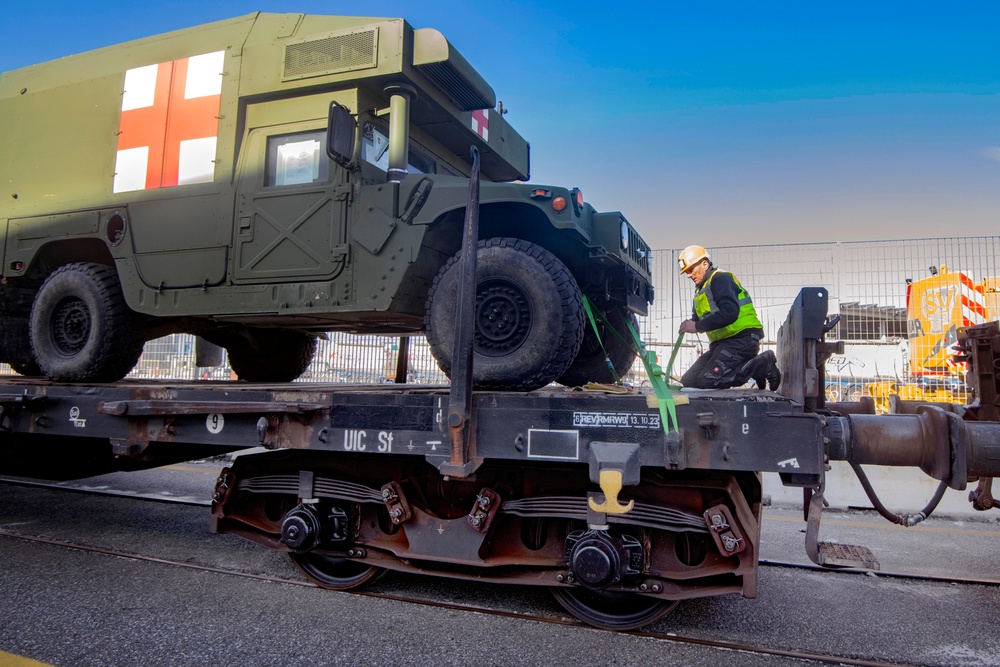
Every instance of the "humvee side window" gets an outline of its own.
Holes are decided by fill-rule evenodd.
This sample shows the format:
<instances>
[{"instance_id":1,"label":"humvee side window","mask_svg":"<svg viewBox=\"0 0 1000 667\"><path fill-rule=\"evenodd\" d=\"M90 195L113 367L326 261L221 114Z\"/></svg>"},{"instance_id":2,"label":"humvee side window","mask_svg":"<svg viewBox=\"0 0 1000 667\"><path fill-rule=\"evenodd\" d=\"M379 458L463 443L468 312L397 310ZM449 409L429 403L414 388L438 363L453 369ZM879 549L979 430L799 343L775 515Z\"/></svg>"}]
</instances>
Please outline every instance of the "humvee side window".
<instances>
[{"instance_id":1,"label":"humvee side window","mask_svg":"<svg viewBox=\"0 0 1000 667\"><path fill-rule=\"evenodd\" d=\"M362 159L374 165L384 171L388 171L388 153L389 141L387 135L373 123L367 121L363 126L362 149ZM409 173L417 173L426 174L435 172L435 163L416 150L411 145L409 152L409 159L407 167Z\"/></svg>"},{"instance_id":2,"label":"humvee side window","mask_svg":"<svg viewBox=\"0 0 1000 667\"><path fill-rule=\"evenodd\" d=\"M273 136L267 138L267 151L265 167L265 186L283 186L328 181L329 161L322 150L325 139L325 132L320 130Z\"/></svg>"},{"instance_id":3,"label":"humvee side window","mask_svg":"<svg viewBox=\"0 0 1000 667\"><path fill-rule=\"evenodd\" d=\"M408 171L411 173L417 173L426 174L435 172L434 162L424 156L420 153L416 151L411 147L409 151Z\"/></svg>"}]
</instances>

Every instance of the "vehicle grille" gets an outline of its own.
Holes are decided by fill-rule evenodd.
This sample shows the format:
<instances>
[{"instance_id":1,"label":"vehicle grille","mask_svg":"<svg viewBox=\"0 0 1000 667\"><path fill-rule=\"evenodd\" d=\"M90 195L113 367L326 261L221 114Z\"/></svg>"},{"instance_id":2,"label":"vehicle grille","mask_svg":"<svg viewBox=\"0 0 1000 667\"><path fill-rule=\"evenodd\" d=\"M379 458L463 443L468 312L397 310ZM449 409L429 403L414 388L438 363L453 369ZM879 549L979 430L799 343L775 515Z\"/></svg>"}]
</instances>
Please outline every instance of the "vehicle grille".
<instances>
[{"instance_id":1,"label":"vehicle grille","mask_svg":"<svg viewBox=\"0 0 1000 667\"><path fill-rule=\"evenodd\" d=\"M637 268L641 269L648 276L651 272L651 255L649 247L638 233L629 224L628 229L629 238L627 254Z\"/></svg>"}]
</instances>

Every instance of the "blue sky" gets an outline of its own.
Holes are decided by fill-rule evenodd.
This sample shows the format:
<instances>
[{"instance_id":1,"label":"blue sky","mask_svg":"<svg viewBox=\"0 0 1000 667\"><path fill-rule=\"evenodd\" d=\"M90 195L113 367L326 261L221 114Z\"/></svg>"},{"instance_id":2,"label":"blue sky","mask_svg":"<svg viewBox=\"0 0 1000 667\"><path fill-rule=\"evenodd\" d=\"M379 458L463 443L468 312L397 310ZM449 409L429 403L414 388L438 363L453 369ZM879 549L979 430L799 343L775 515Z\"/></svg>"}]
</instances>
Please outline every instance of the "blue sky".
<instances>
[{"instance_id":1,"label":"blue sky","mask_svg":"<svg viewBox=\"0 0 1000 667\"><path fill-rule=\"evenodd\" d=\"M0 31L0 71L148 35L257 11L400 16L418 27L438 28L491 83L515 128L532 144L532 181L581 187L588 200L601 210L622 210L655 247L709 246L1000 234L1000 4L989 2L919 2L760 3L531 1L467 2L386 0L378 3L313 2L164 2L20 3L6 9Z\"/></svg>"}]
</instances>

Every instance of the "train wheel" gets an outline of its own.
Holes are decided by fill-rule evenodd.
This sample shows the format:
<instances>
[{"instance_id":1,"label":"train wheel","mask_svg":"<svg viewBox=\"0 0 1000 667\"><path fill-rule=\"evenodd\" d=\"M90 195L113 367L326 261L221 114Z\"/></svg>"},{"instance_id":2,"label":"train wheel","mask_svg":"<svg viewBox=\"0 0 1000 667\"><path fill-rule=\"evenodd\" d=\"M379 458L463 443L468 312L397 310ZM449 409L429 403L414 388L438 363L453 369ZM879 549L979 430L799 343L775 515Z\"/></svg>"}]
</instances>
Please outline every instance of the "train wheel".
<instances>
[{"instance_id":1,"label":"train wheel","mask_svg":"<svg viewBox=\"0 0 1000 667\"><path fill-rule=\"evenodd\" d=\"M376 579L386 572L381 568L352 560L312 553L306 553L302 554L290 553L290 557L297 567L310 579L323 588L338 590L348 590L356 588Z\"/></svg>"},{"instance_id":2,"label":"train wheel","mask_svg":"<svg viewBox=\"0 0 1000 667\"><path fill-rule=\"evenodd\" d=\"M631 593L604 591L596 591L578 587L555 587L550 590L558 602L572 615L589 624L599 628L618 631L636 629L652 623L672 611L677 605L679 601L658 599Z\"/></svg>"}]
</instances>

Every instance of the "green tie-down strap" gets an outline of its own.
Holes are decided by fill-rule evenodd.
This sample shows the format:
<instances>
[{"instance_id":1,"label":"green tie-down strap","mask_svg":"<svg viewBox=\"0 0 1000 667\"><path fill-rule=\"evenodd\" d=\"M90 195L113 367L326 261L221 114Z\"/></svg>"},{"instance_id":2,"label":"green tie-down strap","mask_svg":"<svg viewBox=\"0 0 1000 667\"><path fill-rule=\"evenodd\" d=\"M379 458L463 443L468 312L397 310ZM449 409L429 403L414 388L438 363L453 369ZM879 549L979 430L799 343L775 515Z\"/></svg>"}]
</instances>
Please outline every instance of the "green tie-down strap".
<instances>
[{"instance_id":1,"label":"green tie-down strap","mask_svg":"<svg viewBox=\"0 0 1000 667\"><path fill-rule=\"evenodd\" d=\"M669 434L670 427L679 432L674 399L670 392L670 386L664 381L664 377L669 377L683 334L678 337L665 374L658 364L655 352L647 350L638 333L633 326L630 318L626 318L626 324L632 339L632 345L642 360L654 392L661 417L661 423L665 433ZM601 312L592 307L586 295L581 295L585 311L604 354L606 361L617 383L621 382L607 354L596 324L595 314L604 323L607 330L627 344L629 343L607 320Z\"/></svg>"},{"instance_id":2,"label":"green tie-down strap","mask_svg":"<svg viewBox=\"0 0 1000 667\"><path fill-rule=\"evenodd\" d=\"M612 363L600 335L594 315L594 310L585 294L581 294L583 306L593 330L596 338L604 354L605 361L610 372L614 380L615 384L621 384L622 381ZM597 311L598 315L607 328L620 338L622 338L607 321L604 317L603 313Z\"/></svg>"},{"instance_id":3,"label":"green tie-down strap","mask_svg":"<svg viewBox=\"0 0 1000 667\"><path fill-rule=\"evenodd\" d=\"M673 430L679 432L674 400L669 387L663 377L669 377L683 334L680 335L675 343L674 350L669 361L666 373L664 373L658 364L655 352L646 349L630 320L626 322L644 365L652 387L656 396L664 432L669 434L669 426L673 425ZM669 422L667 418L669 413Z\"/></svg>"}]
</instances>

